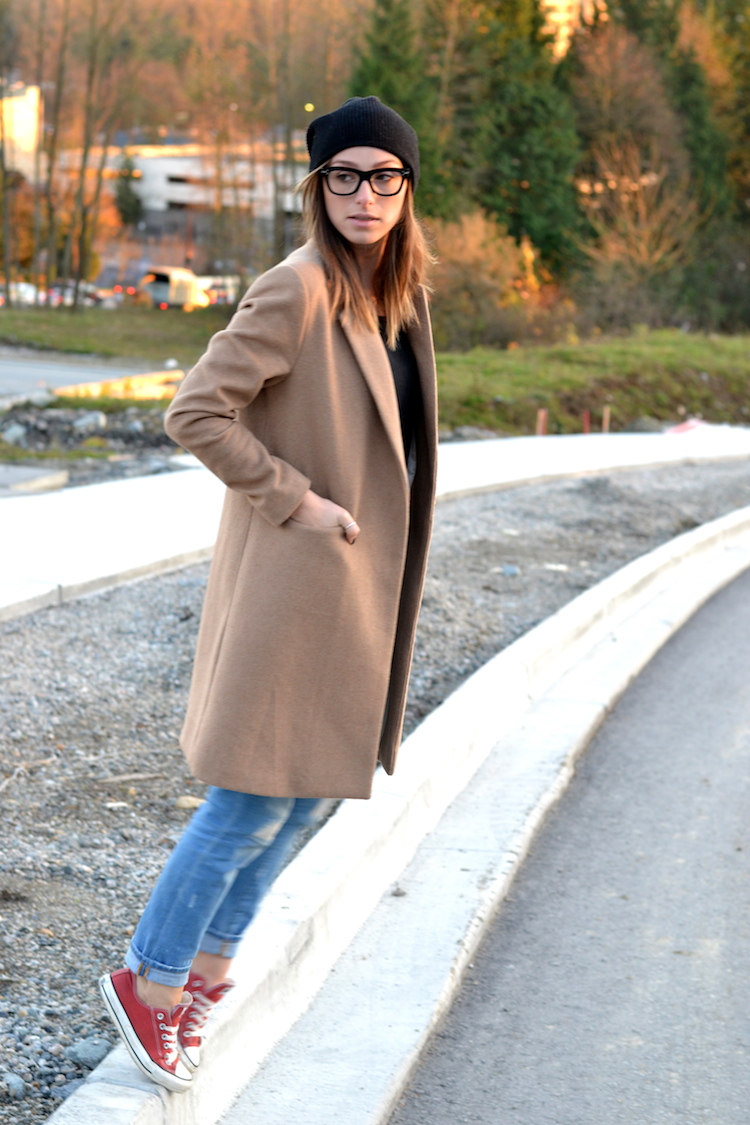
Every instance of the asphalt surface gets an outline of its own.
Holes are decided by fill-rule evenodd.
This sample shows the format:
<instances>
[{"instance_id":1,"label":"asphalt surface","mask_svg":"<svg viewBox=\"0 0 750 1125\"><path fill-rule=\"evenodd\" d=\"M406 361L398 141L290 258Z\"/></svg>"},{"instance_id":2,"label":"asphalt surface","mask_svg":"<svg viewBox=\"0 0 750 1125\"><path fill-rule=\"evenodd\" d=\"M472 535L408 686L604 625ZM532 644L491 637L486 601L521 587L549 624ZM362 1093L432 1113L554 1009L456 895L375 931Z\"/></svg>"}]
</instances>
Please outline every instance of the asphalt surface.
<instances>
[{"instance_id":1,"label":"asphalt surface","mask_svg":"<svg viewBox=\"0 0 750 1125\"><path fill-rule=\"evenodd\" d=\"M750 571L717 596L673 638L628 691L580 763L577 776L543 828L448 1017L392 1119L391 1125L507 1125L596 1125L617 1121L635 1125L746 1125L750 1117L750 838L748 811L750 791Z\"/></svg>"},{"instance_id":2,"label":"asphalt surface","mask_svg":"<svg viewBox=\"0 0 750 1125\"><path fill-rule=\"evenodd\" d=\"M0 349L0 399L19 395L32 394L48 388L62 387L70 384L116 378L149 370L146 365L119 360L111 363L86 357L69 357L51 359L33 356L17 356Z\"/></svg>"}]
</instances>

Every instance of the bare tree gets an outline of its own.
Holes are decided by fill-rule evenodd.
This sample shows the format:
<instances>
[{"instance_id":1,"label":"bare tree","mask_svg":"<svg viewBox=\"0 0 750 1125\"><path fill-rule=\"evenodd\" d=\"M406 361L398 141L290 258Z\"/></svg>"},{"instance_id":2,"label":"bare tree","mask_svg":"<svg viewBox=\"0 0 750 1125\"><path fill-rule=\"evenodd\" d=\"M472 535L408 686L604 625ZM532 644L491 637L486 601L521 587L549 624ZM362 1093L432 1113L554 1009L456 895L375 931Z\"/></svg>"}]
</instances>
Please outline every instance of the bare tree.
<instances>
[{"instance_id":1,"label":"bare tree","mask_svg":"<svg viewBox=\"0 0 750 1125\"><path fill-rule=\"evenodd\" d=\"M688 170L688 157L683 145L680 123L670 104L659 64L651 51L621 26L611 22L592 28L584 27L576 35L573 50L575 71L572 83L580 135L591 155L596 148L601 152L609 146L636 145L644 157L651 149L658 148L662 164L669 174L679 178Z\"/></svg>"},{"instance_id":2,"label":"bare tree","mask_svg":"<svg viewBox=\"0 0 750 1125\"><path fill-rule=\"evenodd\" d=\"M55 191L55 183L60 146L63 105L66 88L69 41L71 27L70 0L62 0L59 37L56 53L56 62L53 86L54 91L46 151L46 177L44 195L47 224L46 290L48 295L57 272L57 247L58 225L57 202Z\"/></svg>"},{"instance_id":3,"label":"bare tree","mask_svg":"<svg viewBox=\"0 0 750 1125\"><path fill-rule=\"evenodd\" d=\"M37 122L37 135L34 156L33 187L33 225L31 267L32 280L35 286L35 304L39 304L41 299L39 288L39 256L41 237L41 165L45 141L44 134L44 116L42 92L43 85L47 22L47 14L48 0L39 0L37 8L37 16L35 62L35 83L40 92L39 107L39 114Z\"/></svg>"},{"instance_id":4,"label":"bare tree","mask_svg":"<svg viewBox=\"0 0 750 1125\"><path fill-rule=\"evenodd\" d=\"M141 0L88 0L85 26L81 37L83 73L81 85L82 143L71 216L65 244L62 275L64 287L73 276L73 309L78 306L82 283L88 275L92 243L95 237L102 193L103 181L114 130L124 114L126 105L145 61L153 23L159 12L158 4L145 5Z\"/></svg>"},{"instance_id":5,"label":"bare tree","mask_svg":"<svg viewBox=\"0 0 750 1125\"><path fill-rule=\"evenodd\" d=\"M12 305L11 283L12 261L11 228L11 176L7 158L7 141L5 124L6 116L6 106L4 100L10 92L10 80L17 40L17 33L12 4L12 0L0 0L0 191L2 195L2 220L4 291L5 301L8 306Z\"/></svg>"},{"instance_id":6,"label":"bare tree","mask_svg":"<svg viewBox=\"0 0 750 1125\"><path fill-rule=\"evenodd\" d=\"M578 180L579 191L590 223L596 235L596 242L582 245L581 249L598 266L602 276L611 276L615 270L625 282L638 285L689 260L692 252L694 237L702 219L697 204L690 194L687 177L675 182L668 182L666 166L653 150L646 169L638 146L632 141L619 144L614 142L597 147L593 153L596 172L594 178Z\"/></svg>"}]
</instances>

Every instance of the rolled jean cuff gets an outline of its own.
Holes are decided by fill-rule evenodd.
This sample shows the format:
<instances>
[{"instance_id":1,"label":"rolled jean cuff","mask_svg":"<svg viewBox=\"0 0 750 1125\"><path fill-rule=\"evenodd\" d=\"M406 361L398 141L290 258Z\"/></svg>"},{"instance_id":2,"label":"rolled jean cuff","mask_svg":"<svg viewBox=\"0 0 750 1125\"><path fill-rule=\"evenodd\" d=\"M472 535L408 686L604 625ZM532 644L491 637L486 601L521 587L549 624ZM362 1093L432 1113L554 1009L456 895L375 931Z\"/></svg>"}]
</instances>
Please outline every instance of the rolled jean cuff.
<instances>
[{"instance_id":1,"label":"rolled jean cuff","mask_svg":"<svg viewBox=\"0 0 750 1125\"><path fill-rule=\"evenodd\" d=\"M207 931L202 938L200 945L200 951L208 954L221 956L222 957L232 959L237 956L241 943L241 939L237 938L229 938L212 934Z\"/></svg>"},{"instance_id":2,"label":"rolled jean cuff","mask_svg":"<svg viewBox=\"0 0 750 1125\"><path fill-rule=\"evenodd\" d=\"M131 945L125 957L125 965L136 975L155 983L172 987L180 987L186 984L189 974L189 969L175 969L157 962L150 961L140 956L137 950Z\"/></svg>"}]
</instances>

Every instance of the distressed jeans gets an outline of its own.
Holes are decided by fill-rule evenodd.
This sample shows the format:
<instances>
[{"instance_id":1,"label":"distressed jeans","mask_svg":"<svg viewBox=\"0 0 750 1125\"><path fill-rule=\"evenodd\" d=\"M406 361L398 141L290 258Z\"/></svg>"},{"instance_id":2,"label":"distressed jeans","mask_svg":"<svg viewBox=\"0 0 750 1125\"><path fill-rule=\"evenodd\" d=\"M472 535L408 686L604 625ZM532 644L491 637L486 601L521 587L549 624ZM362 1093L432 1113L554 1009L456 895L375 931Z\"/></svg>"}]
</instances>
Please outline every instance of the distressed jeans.
<instances>
[{"instance_id":1,"label":"distressed jeans","mask_svg":"<svg viewBox=\"0 0 750 1125\"><path fill-rule=\"evenodd\" d=\"M205 804L196 811L162 871L138 925L125 960L130 970L156 983L177 987L186 983L192 961L198 950L230 958L235 955L243 934L256 913L262 899L292 851L300 829L315 823L323 808L322 800L269 797L210 787Z\"/></svg>"}]
</instances>

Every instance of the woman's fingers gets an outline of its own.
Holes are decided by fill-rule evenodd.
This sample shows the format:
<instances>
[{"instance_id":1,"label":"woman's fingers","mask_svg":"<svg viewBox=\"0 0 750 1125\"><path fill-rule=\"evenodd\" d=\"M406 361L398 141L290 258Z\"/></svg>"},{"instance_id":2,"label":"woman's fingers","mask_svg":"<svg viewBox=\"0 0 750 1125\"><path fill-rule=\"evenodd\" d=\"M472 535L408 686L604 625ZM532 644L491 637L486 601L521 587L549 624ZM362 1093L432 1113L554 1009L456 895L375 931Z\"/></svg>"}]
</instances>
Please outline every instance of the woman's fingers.
<instances>
[{"instance_id":1,"label":"woman's fingers","mask_svg":"<svg viewBox=\"0 0 750 1125\"><path fill-rule=\"evenodd\" d=\"M340 526L349 544L354 543L360 531L359 525L348 511L335 503L308 490L298 507L292 514L290 518L307 526L321 528Z\"/></svg>"},{"instance_id":2,"label":"woman's fingers","mask_svg":"<svg viewBox=\"0 0 750 1125\"><path fill-rule=\"evenodd\" d=\"M347 540L350 545L354 543L360 532L359 526L348 511L342 509L342 515L340 520L340 524Z\"/></svg>"}]
</instances>

